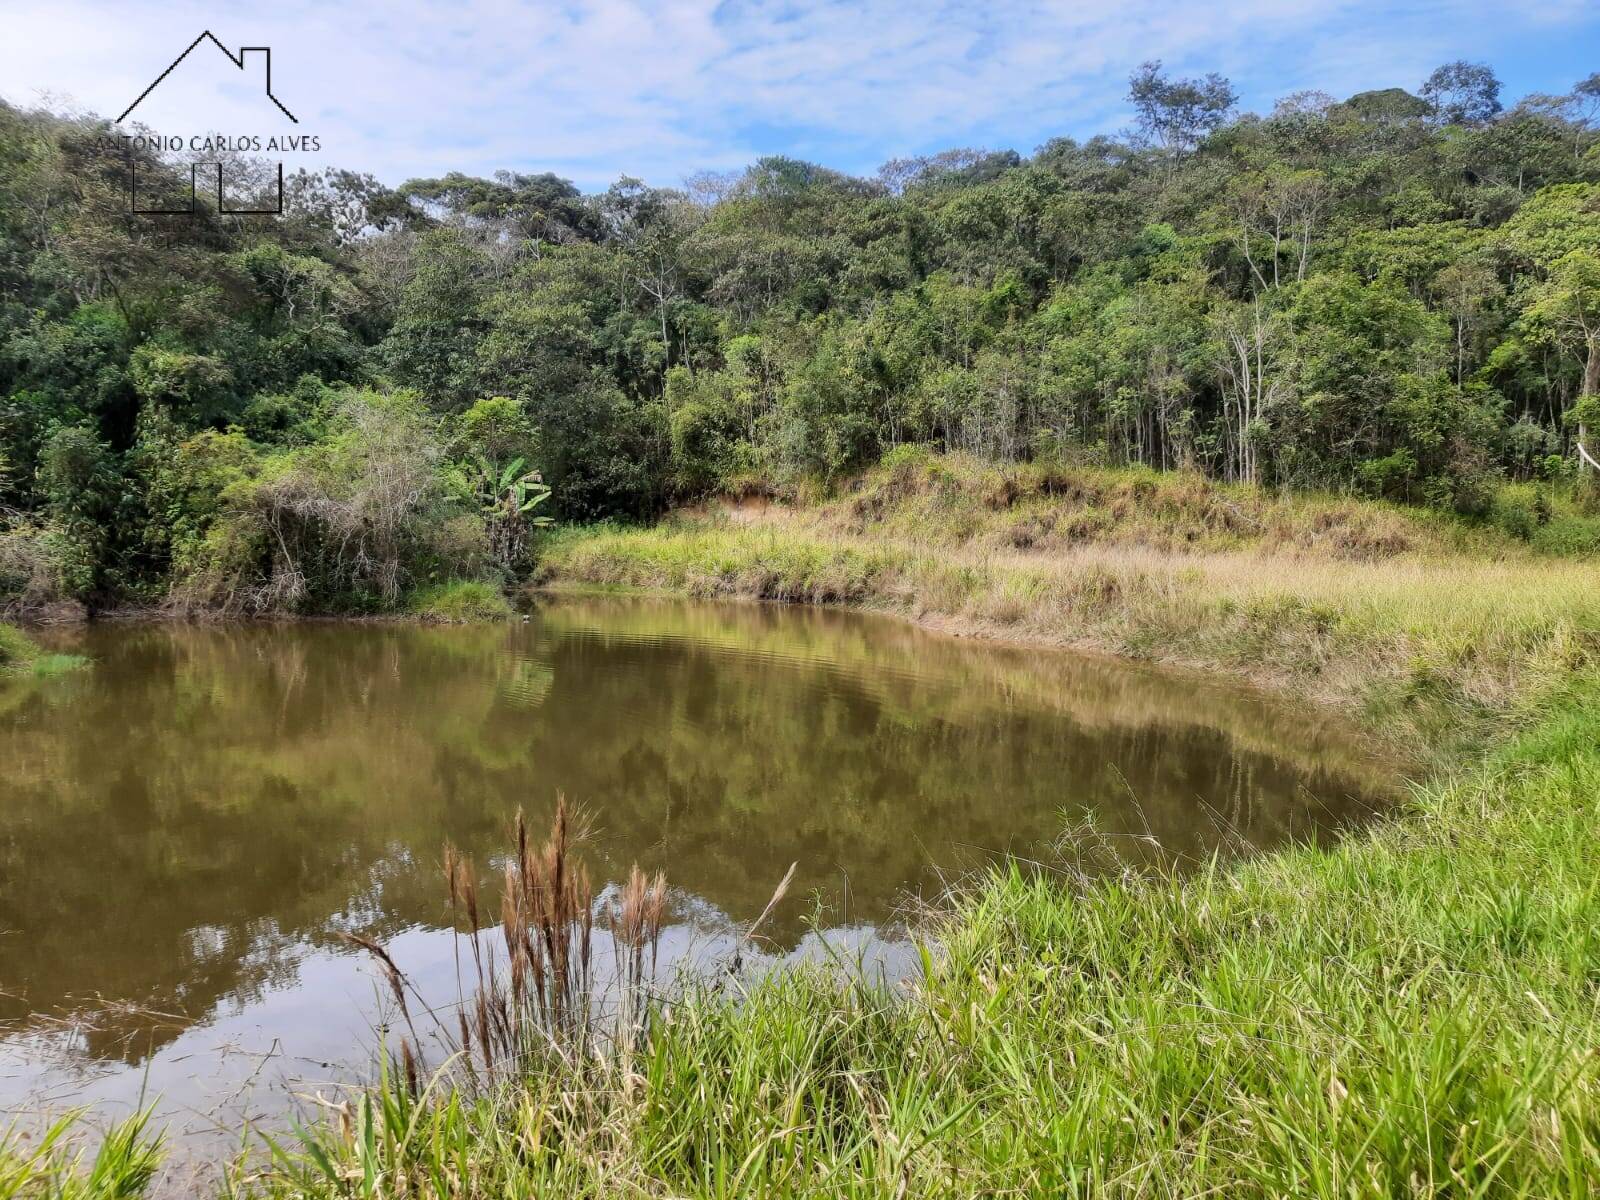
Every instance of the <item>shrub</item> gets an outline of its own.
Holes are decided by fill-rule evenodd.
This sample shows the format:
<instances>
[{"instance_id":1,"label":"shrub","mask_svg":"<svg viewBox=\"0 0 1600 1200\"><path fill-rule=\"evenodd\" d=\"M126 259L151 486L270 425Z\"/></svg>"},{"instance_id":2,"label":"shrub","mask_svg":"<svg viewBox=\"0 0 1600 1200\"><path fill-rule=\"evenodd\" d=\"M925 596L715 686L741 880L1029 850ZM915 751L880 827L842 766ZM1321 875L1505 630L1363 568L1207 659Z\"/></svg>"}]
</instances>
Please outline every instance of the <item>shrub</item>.
<instances>
[{"instance_id":1,"label":"shrub","mask_svg":"<svg viewBox=\"0 0 1600 1200\"><path fill-rule=\"evenodd\" d=\"M124 489L113 453L90 427L62 425L48 437L41 451L38 477L56 537L55 546L65 592L83 599L97 589L107 555L115 499Z\"/></svg>"},{"instance_id":2,"label":"shrub","mask_svg":"<svg viewBox=\"0 0 1600 1200\"><path fill-rule=\"evenodd\" d=\"M481 566L488 554L482 519L449 494L441 470L443 452L438 423L413 393L346 392L331 417L328 440L266 458L256 476L237 479L219 494L217 504L227 515L211 528L196 551L194 575L175 591L181 601L244 611L376 611L394 608L414 581Z\"/></svg>"},{"instance_id":3,"label":"shrub","mask_svg":"<svg viewBox=\"0 0 1600 1200\"><path fill-rule=\"evenodd\" d=\"M880 465L892 474L910 477L920 473L936 461L932 448L923 444L905 443L891 447L882 457Z\"/></svg>"},{"instance_id":4,"label":"shrub","mask_svg":"<svg viewBox=\"0 0 1600 1200\"><path fill-rule=\"evenodd\" d=\"M254 477L259 467L258 455L239 429L221 433L208 429L187 438L165 410L156 407L141 414L131 464L140 480L147 519L141 534L141 550L156 563L170 567L179 579L192 573L210 527L223 511L221 497L234 483Z\"/></svg>"},{"instance_id":5,"label":"shrub","mask_svg":"<svg viewBox=\"0 0 1600 1200\"><path fill-rule=\"evenodd\" d=\"M32 613L66 599L66 547L60 532L47 526L35 524L22 524L0 530L0 612L16 614Z\"/></svg>"},{"instance_id":6,"label":"shrub","mask_svg":"<svg viewBox=\"0 0 1600 1200\"><path fill-rule=\"evenodd\" d=\"M0 624L0 671L11 671L31 663L38 653L38 648L22 631L11 625Z\"/></svg>"},{"instance_id":7,"label":"shrub","mask_svg":"<svg viewBox=\"0 0 1600 1200\"><path fill-rule=\"evenodd\" d=\"M460 444L460 449L470 456L481 456L493 462L509 461L518 457L535 458L538 450L538 434L526 412L514 399L503 396L480 399L452 422L455 438Z\"/></svg>"},{"instance_id":8,"label":"shrub","mask_svg":"<svg viewBox=\"0 0 1600 1200\"><path fill-rule=\"evenodd\" d=\"M1536 531L1532 539L1533 547L1545 553L1560 556L1573 556L1600 553L1600 518L1569 514L1555 518Z\"/></svg>"},{"instance_id":9,"label":"shrub","mask_svg":"<svg viewBox=\"0 0 1600 1200\"><path fill-rule=\"evenodd\" d=\"M1528 485L1512 485L1500 488L1492 500L1490 514L1494 524L1509 534L1525 541L1531 541L1539 528L1550 520L1549 503L1541 489Z\"/></svg>"}]
</instances>

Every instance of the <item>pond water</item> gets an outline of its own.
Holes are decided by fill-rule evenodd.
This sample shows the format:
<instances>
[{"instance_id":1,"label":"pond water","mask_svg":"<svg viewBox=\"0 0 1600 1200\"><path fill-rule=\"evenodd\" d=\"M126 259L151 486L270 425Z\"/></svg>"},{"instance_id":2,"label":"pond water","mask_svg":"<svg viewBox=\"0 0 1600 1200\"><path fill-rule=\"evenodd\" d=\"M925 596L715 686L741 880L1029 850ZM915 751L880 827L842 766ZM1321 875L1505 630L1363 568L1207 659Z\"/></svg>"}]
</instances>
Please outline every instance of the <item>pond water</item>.
<instances>
[{"instance_id":1,"label":"pond water","mask_svg":"<svg viewBox=\"0 0 1600 1200\"><path fill-rule=\"evenodd\" d=\"M239 1118L274 1119L289 1103L369 1070L381 992L368 963L338 940L341 929L380 938L426 991L456 994L441 848L452 841L492 880L518 807L542 830L560 793L586 812L593 833L583 850L596 881L620 879L632 862L666 871L673 893L664 960L720 963L793 862L796 881L763 929L761 963L845 951L893 966L907 898L934 893L941 879L1007 852L1042 862L1199 857L1323 836L1370 813L1391 796L1393 773L1321 715L1208 681L1058 652L1021 650L932 635L885 618L803 609L600 597L551 600L521 623L466 627L320 623L239 626L101 625L53 634L52 643L94 659L86 673L0 686L0 1109L29 1114L83 1104L111 1116L153 1096L180 1137L235 1144ZM1095 832L1060 840L1087 817Z\"/></svg>"}]
</instances>

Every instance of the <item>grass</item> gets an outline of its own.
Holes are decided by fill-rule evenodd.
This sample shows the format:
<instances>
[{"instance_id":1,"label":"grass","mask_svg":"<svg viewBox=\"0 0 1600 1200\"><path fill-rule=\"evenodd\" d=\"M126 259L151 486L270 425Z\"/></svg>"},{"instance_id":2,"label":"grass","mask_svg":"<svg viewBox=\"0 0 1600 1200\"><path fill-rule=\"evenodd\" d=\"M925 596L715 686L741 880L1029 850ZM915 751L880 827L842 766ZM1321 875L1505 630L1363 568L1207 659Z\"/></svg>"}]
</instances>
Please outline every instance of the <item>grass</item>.
<instances>
[{"instance_id":1,"label":"grass","mask_svg":"<svg viewBox=\"0 0 1600 1200\"><path fill-rule=\"evenodd\" d=\"M156 1175L162 1155L161 1138L149 1135L149 1113L147 1109L106 1129L92 1158L73 1144L81 1115L73 1112L60 1117L35 1137L26 1137L15 1128L0 1132L0 1200L125 1200L145 1194Z\"/></svg>"},{"instance_id":2,"label":"grass","mask_svg":"<svg viewBox=\"0 0 1600 1200\"><path fill-rule=\"evenodd\" d=\"M897 613L938 628L1076 647L1239 675L1351 710L1388 735L1447 760L1491 734L1525 698L1594 660L1600 641L1600 560L1551 557L1494 528L1344 498L1278 497L1177 474L995 467L965 459L912 459L870 473L837 499L809 505L740 504L709 507L651 528L597 527L563 530L546 545L542 568L547 584L616 585L689 594L842 604Z\"/></svg>"},{"instance_id":3,"label":"grass","mask_svg":"<svg viewBox=\"0 0 1600 1200\"><path fill-rule=\"evenodd\" d=\"M467 623L508 619L515 612L497 585L480 581L457 580L417 590L410 597L406 606L410 613L424 620L442 623Z\"/></svg>"},{"instance_id":4,"label":"grass","mask_svg":"<svg viewBox=\"0 0 1600 1200\"><path fill-rule=\"evenodd\" d=\"M14 676L48 677L75 671L88 665L88 660L80 656L46 652L17 627L0 623L0 677Z\"/></svg>"}]
</instances>

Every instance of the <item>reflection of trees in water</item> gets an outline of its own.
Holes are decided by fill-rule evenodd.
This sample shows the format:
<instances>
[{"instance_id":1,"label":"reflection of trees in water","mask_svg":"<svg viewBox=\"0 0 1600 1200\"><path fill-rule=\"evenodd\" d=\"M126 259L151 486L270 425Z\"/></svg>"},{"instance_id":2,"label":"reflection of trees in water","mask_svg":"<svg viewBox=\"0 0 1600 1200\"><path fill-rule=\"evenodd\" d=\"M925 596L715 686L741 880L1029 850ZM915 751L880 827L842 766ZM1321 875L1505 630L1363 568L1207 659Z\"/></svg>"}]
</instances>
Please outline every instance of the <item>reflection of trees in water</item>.
<instances>
[{"instance_id":1,"label":"reflection of trees in water","mask_svg":"<svg viewBox=\"0 0 1600 1200\"><path fill-rule=\"evenodd\" d=\"M6 1017L99 995L203 1016L221 995L255 990L293 975L286 953L302 940L319 941L338 917L383 933L440 914L433 874L448 817L427 777L428 731L409 734L395 704L404 670L429 679L428 700L443 707L492 704L493 643L479 646L475 671L463 672L424 640L395 640L396 629L173 629L156 627L90 632L96 667L67 703L48 704L44 693L0 724L0 755L8 764L0 817L0 929L0 989L22 997L0 999Z\"/></svg>"},{"instance_id":2,"label":"reflection of trees in water","mask_svg":"<svg viewBox=\"0 0 1600 1200\"><path fill-rule=\"evenodd\" d=\"M938 640L887 622L796 610L608 601L560 604L529 625L436 629L391 625L95 629L83 634L97 667L65 691L40 689L0 718L0 759L7 763L0 816L0 968L0 1014L17 1017L97 994L203 1017L223 995L247 995L292 976L295 947L324 942L335 924L386 935L408 924L444 921L437 857L447 837L488 866L519 804L538 822L561 790L589 810L599 833L590 853L598 876L618 876L636 859L739 919L755 916L792 859L801 863L794 896L814 888L836 905L847 877L851 919L881 918L904 886L929 880L928 860L959 867L987 848L1034 853L1060 831L1061 815L1088 807L1117 845L1149 832L1171 849L1198 855L1218 841L1208 808L1257 845L1313 832L1316 819L1295 797L1302 786L1339 814L1363 783L1344 770L1353 756L1317 726L1244 697L1121 667ZM788 942L799 936L802 904L792 901L772 932ZM94 1038L101 1053L129 1029L114 1022ZM1296 748L1286 759L1261 752L1271 744Z\"/></svg>"}]
</instances>

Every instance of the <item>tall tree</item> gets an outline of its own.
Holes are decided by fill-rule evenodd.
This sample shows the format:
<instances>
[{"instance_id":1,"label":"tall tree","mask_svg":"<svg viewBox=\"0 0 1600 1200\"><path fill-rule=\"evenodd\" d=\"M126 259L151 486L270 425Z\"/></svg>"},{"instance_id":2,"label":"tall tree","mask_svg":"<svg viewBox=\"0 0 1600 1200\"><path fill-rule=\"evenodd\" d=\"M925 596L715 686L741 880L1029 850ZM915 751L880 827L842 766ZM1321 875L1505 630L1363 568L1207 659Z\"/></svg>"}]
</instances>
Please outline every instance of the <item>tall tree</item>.
<instances>
[{"instance_id":1,"label":"tall tree","mask_svg":"<svg viewBox=\"0 0 1600 1200\"><path fill-rule=\"evenodd\" d=\"M1139 135L1169 152L1181 154L1193 149L1206 135L1221 126L1238 101L1237 93L1226 78L1214 72L1198 78L1170 78L1163 73L1161 60L1144 61L1130 77L1128 98L1136 111Z\"/></svg>"},{"instance_id":2,"label":"tall tree","mask_svg":"<svg viewBox=\"0 0 1600 1200\"><path fill-rule=\"evenodd\" d=\"M1502 86L1491 68L1484 64L1457 60L1437 67L1420 88L1420 97L1432 107L1435 117L1443 123L1473 125L1487 123L1503 110L1498 97Z\"/></svg>"}]
</instances>

